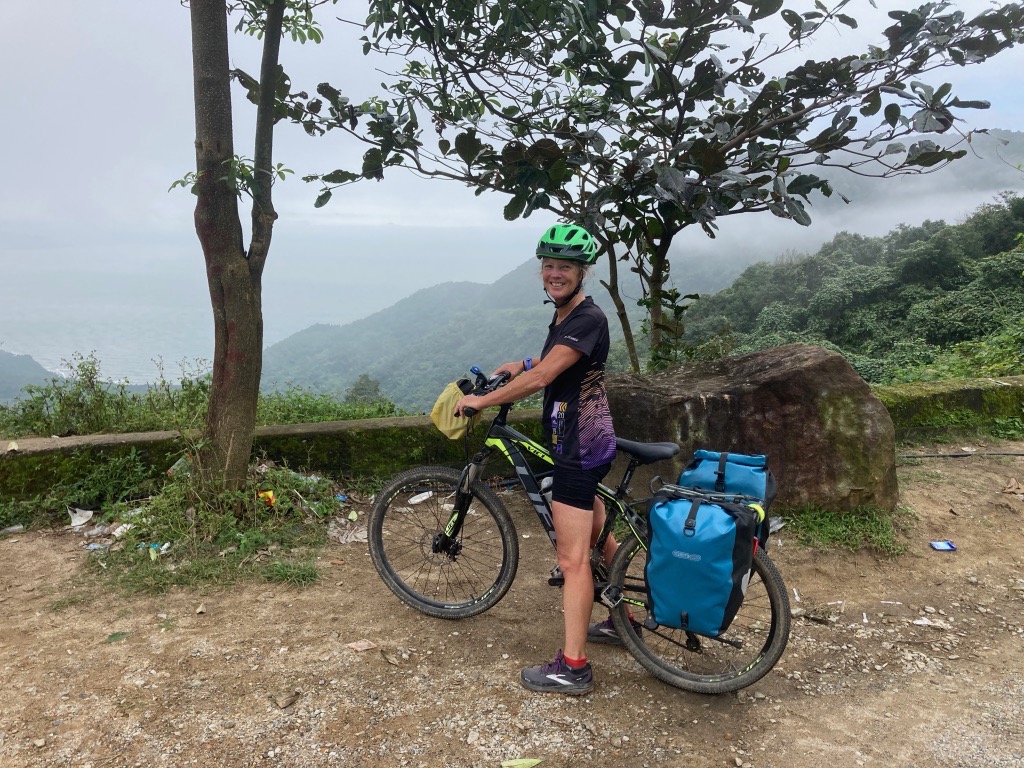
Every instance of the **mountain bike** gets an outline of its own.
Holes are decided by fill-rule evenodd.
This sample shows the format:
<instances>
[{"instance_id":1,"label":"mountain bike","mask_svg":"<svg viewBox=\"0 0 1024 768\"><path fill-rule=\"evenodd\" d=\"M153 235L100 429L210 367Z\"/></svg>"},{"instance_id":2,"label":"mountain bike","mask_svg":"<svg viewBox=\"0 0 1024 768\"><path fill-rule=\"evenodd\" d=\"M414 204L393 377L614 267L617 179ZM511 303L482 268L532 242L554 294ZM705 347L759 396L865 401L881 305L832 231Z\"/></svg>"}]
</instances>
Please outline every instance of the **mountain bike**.
<instances>
[{"instance_id":1,"label":"mountain bike","mask_svg":"<svg viewBox=\"0 0 1024 768\"><path fill-rule=\"evenodd\" d=\"M440 466L421 466L396 475L378 495L368 519L368 544L374 566L387 586L406 604L432 617L459 619L477 615L495 606L509 590L518 569L520 540L506 506L484 478L484 468L491 459L503 457L515 467L514 484L522 487L553 546L556 542L550 502L541 488L554 463L547 449L507 424L511 403L502 405L488 428L483 446L461 470ZM617 449L628 460L620 483L614 488L599 483L598 492L606 507L606 521L591 552L595 601L606 606L625 648L655 677L679 689L717 695L752 685L770 671L785 650L790 632L789 596L779 572L762 547L758 547L743 604L726 633L713 638L657 624L648 608L645 576L647 525L645 516L647 500L631 500L629 485L638 467L673 457L680 449L675 443L642 443L617 438ZM476 394L485 394L508 382L506 371L489 379L476 368ZM605 564L601 554L614 529L619 546L609 566ZM548 583L559 587L563 582L556 565Z\"/></svg>"}]
</instances>

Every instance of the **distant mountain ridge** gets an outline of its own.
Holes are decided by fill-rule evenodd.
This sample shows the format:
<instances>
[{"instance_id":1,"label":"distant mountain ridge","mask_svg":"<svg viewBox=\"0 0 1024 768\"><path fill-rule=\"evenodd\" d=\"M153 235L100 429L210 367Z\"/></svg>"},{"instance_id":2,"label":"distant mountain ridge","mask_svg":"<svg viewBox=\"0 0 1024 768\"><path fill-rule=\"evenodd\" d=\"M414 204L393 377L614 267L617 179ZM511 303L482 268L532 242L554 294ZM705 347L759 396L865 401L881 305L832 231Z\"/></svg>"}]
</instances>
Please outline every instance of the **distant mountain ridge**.
<instances>
[{"instance_id":1,"label":"distant mountain ridge","mask_svg":"<svg viewBox=\"0 0 1024 768\"><path fill-rule=\"evenodd\" d=\"M44 368L30 356L10 353L0 350L0 402L14 399L19 396L23 387L30 385L40 385L46 383L53 377L52 373Z\"/></svg>"},{"instance_id":2,"label":"distant mountain ridge","mask_svg":"<svg viewBox=\"0 0 1024 768\"><path fill-rule=\"evenodd\" d=\"M319 391L342 393L364 372L381 382L382 390L399 405L418 410L428 409L445 383L466 374L470 366L478 365L488 372L511 356L539 353L553 309L545 305L536 260L524 264L491 285L463 282L449 282L423 289L366 318L343 326L315 325L269 347L264 354L263 388L282 389L293 383ZM595 280L588 293L608 295Z\"/></svg>"},{"instance_id":3,"label":"distant mountain ridge","mask_svg":"<svg viewBox=\"0 0 1024 768\"><path fill-rule=\"evenodd\" d=\"M342 326L315 325L265 349L262 385L265 390L282 389L291 384L340 395L364 372L380 382L382 391L398 405L420 411L428 410L445 384L464 375L473 364L489 372L512 357L540 354L554 308L545 303L537 259L531 258L492 284L446 282L420 291L371 316ZM607 278L607 264L597 264L584 289L609 316L610 335L620 357L624 355L622 332L610 298L600 281ZM620 280L634 332L639 335L641 312L634 299L640 295L638 278L620 264ZM724 287L741 270L741 266L716 268L702 278L704 291Z\"/></svg>"}]
</instances>

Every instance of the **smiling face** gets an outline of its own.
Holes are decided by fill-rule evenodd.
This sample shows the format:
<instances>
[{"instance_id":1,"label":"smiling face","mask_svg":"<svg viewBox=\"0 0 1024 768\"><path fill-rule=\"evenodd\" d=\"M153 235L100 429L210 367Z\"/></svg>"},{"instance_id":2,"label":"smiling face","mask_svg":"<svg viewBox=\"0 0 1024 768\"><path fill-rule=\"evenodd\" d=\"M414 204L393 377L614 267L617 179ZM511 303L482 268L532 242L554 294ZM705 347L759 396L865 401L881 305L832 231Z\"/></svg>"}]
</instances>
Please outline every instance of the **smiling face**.
<instances>
[{"instance_id":1,"label":"smiling face","mask_svg":"<svg viewBox=\"0 0 1024 768\"><path fill-rule=\"evenodd\" d=\"M545 257L542 262L541 273L544 288L556 303L565 299L571 295L583 278L584 268L579 262Z\"/></svg>"}]
</instances>

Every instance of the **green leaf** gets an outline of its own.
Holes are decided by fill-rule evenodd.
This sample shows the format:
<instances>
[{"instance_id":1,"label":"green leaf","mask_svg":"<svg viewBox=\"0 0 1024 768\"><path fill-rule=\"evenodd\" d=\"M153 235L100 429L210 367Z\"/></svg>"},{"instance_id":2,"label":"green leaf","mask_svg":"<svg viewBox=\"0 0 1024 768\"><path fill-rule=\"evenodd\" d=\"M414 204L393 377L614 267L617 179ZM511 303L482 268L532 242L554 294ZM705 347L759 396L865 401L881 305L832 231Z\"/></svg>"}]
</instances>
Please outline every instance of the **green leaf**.
<instances>
[{"instance_id":1,"label":"green leaf","mask_svg":"<svg viewBox=\"0 0 1024 768\"><path fill-rule=\"evenodd\" d=\"M501 768L533 768L543 762L543 759L523 758L515 759L506 760L501 763Z\"/></svg>"},{"instance_id":2,"label":"green leaf","mask_svg":"<svg viewBox=\"0 0 1024 768\"><path fill-rule=\"evenodd\" d=\"M802 17L794 11L789 9L784 9L781 14L783 20L791 27L793 31L798 31L802 29L803 23Z\"/></svg>"},{"instance_id":3,"label":"green leaf","mask_svg":"<svg viewBox=\"0 0 1024 768\"><path fill-rule=\"evenodd\" d=\"M315 201L314 207L319 208L323 207L330 200L332 196L332 190L324 190L318 196Z\"/></svg>"},{"instance_id":4,"label":"green leaf","mask_svg":"<svg viewBox=\"0 0 1024 768\"><path fill-rule=\"evenodd\" d=\"M891 103L885 106L884 114L886 122L891 126L895 127L899 120L901 112L900 105L893 103Z\"/></svg>"},{"instance_id":5,"label":"green leaf","mask_svg":"<svg viewBox=\"0 0 1024 768\"><path fill-rule=\"evenodd\" d=\"M797 223L804 226L808 226L812 223L810 217L801 202L792 198L786 198L785 202L788 212Z\"/></svg>"},{"instance_id":6,"label":"green leaf","mask_svg":"<svg viewBox=\"0 0 1024 768\"><path fill-rule=\"evenodd\" d=\"M749 16L750 20L754 21L774 15L780 10L783 4L783 0L760 0L760 2L753 2Z\"/></svg>"},{"instance_id":7,"label":"green leaf","mask_svg":"<svg viewBox=\"0 0 1024 768\"><path fill-rule=\"evenodd\" d=\"M882 102L880 91L874 90L865 98L864 103L860 110L860 113L865 116L875 115L880 110Z\"/></svg>"},{"instance_id":8,"label":"green leaf","mask_svg":"<svg viewBox=\"0 0 1024 768\"><path fill-rule=\"evenodd\" d=\"M822 179L816 176L808 174L800 174L787 184L787 191L792 195L798 195L806 197L812 190L821 188L825 183Z\"/></svg>"},{"instance_id":9,"label":"green leaf","mask_svg":"<svg viewBox=\"0 0 1024 768\"><path fill-rule=\"evenodd\" d=\"M991 104L988 100L974 100L962 101L958 98L954 98L950 104L952 107L976 109L986 109L990 108Z\"/></svg>"},{"instance_id":10,"label":"green leaf","mask_svg":"<svg viewBox=\"0 0 1024 768\"><path fill-rule=\"evenodd\" d=\"M111 634L106 638L105 642L110 644L124 640L129 637L130 637L131 633L127 632L116 632Z\"/></svg>"},{"instance_id":11,"label":"green leaf","mask_svg":"<svg viewBox=\"0 0 1024 768\"><path fill-rule=\"evenodd\" d=\"M381 150L376 148L368 149L363 155L362 176L365 178L373 178L379 180L383 178L383 156Z\"/></svg>"},{"instance_id":12,"label":"green leaf","mask_svg":"<svg viewBox=\"0 0 1024 768\"><path fill-rule=\"evenodd\" d=\"M470 130L455 137L455 149L461 159L469 165L476 159L483 147L482 143L477 137L475 131Z\"/></svg>"},{"instance_id":13,"label":"green leaf","mask_svg":"<svg viewBox=\"0 0 1024 768\"><path fill-rule=\"evenodd\" d=\"M526 197L514 196L506 205L503 212L504 218L508 221L513 221L520 217L525 209L527 202Z\"/></svg>"},{"instance_id":14,"label":"green leaf","mask_svg":"<svg viewBox=\"0 0 1024 768\"><path fill-rule=\"evenodd\" d=\"M447 155L451 149L451 142L445 139L439 139L438 144L439 149L443 155Z\"/></svg>"},{"instance_id":15,"label":"green leaf","mask_svg":"<svg viewBox=\"0 0 1024 768\"><path fill-rule=\"evenodd\" d=\"M339 169L333 171L322 177L323 181L330 184L339 184L354 181L360 178L360 175L355 173Z\"/></svg>"}]
</instances>

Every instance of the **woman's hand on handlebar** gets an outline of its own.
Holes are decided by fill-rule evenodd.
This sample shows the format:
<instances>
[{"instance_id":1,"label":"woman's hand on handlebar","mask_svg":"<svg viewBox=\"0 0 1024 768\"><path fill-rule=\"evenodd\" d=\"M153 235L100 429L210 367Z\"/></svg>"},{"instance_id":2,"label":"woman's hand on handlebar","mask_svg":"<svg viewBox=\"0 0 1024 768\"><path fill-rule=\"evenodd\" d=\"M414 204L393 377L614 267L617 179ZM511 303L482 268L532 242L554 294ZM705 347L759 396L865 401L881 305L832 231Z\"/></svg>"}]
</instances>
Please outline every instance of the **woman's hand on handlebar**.
<instances>
[{"instance_id":1,"label":"woman's hand on handlebar","mask_svg":"<svg viewBox=\"0 0 1024 768\"><path fill-rule=\"evenodd\" d=\"M455 407L454 416L471 417L487 406L482 405L483 398L475 395L466 395L459 400Z\"/></svg>"},{"instance_id":2,"label":"woman's hand on handlebar","mask_svg":"<svg viewBox=\"0 0 1024 768\"><path fill-rule=\"evenodd\" d=\"M525 360L519 360L510 362L504 363L497 368L492 374L492 378L503 371L507 371L510 375L510 379L514 379L525 371Z\"/></svg>"}]
</instances>

